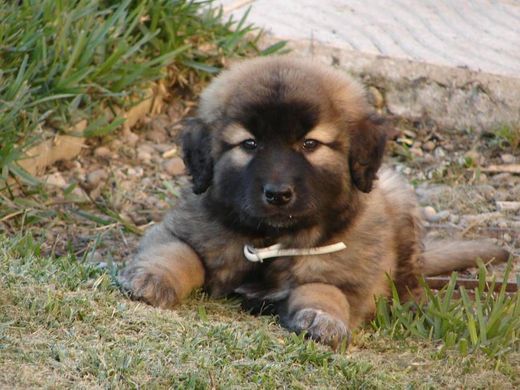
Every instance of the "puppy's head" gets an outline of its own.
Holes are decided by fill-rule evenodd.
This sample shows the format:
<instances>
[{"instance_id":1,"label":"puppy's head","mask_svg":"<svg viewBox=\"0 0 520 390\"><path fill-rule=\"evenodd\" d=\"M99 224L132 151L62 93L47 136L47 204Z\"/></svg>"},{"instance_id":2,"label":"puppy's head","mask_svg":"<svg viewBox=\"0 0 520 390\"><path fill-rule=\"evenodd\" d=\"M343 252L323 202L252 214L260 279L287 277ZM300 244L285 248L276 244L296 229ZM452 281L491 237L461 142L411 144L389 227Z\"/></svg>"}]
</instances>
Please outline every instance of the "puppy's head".
<instances>
[{"instance_id":1,"label":"puppy's head","mask_svg":"<svg viewBox=\"0 0 520 390\"><path fill-rule=\"evenodd\" d=\"M320 65L285 57L270 57L243 62L216 78L202 95L198 116L189 122L183 136L183 146L185 161L193 180L194 193L210 192L208 199L226 214L232 216L237 224L251 227L279 229L297 228L318 223L324 216L347 206L357 191L369 192L381 162L386 138L380 122L368 113L363 87L340 72Z\"/></svg>"}]
</instances>

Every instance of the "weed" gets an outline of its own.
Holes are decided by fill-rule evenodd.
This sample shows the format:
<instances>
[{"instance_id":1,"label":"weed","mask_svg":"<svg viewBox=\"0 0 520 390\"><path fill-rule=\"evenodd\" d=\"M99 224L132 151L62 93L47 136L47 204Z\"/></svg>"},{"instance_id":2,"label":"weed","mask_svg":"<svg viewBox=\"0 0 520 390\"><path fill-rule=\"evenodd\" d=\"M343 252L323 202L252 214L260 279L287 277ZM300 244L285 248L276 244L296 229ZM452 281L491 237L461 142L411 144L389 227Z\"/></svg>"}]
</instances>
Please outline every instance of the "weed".
<instances>
[{"instance_id":1,"label":"weed","mask_svg":"<svg viewBox=\"0 0 520 390\"><path fill-rule=\"evenodd\" d=\"M202 81L222 66L224 56L242 56L248 54L269 54L280 49L284 43L277 44L261 52L254 46L259 36L245 37L255 29L243 18L236 23L232 20L224 20L221 8L214 7L211 2L152 0L137 1L89 0L0 2L0 180L6 180L9 174L19 176L24 174L15 162L23 158L26 149L50 133L67 130L82 119L88 119L90 124L83 135L90 136L102 136L115 130L124 120L116 116L114 107L127 108L144 98L143 92L148 82L159 79L167 79L169 83L192 87L195 80Z\"/></svg>"},{"instance_id":2,"label":"weed","mask_svg":"<svg viewBox=\"0 0 520 390\"><path fill-rule=\"evenodd\" d=\"M520 127L512 125L502 125L490 133L491 139L490 141L491 145L495 146L502 150L505 150L509 148L513 151L519 150L520 146Z\"/></svg>"},{"instance_id":3,"label":"weed","mask_svg":"<svg viewBox=\"0 0 520 390\"><path fill-rule=\"evenodd\" d=\"M458 348L463 355L476 351L482 351L490 357L499 358L512 351L520 351L520 291L508 296L504 284L498 293L494 293L495 279L488 280L485 267L481 264L479 268L478 287L473 291L469 292L461 286L459 290L460 298L455 298L455 289L457 281L457 274L453 273L449 284L438 293L434 293L425 282L421 281L427 303L417 304L413 302L401 303L394 286L392 286L393 293L391 303L383 299L378 300L376 317L372 324L374 328L394 338L416 337L443 343L441 351L450 348ZM510 262L503 277L507 281L512 267L512 262Z\"/></svg>"}]
</instances>

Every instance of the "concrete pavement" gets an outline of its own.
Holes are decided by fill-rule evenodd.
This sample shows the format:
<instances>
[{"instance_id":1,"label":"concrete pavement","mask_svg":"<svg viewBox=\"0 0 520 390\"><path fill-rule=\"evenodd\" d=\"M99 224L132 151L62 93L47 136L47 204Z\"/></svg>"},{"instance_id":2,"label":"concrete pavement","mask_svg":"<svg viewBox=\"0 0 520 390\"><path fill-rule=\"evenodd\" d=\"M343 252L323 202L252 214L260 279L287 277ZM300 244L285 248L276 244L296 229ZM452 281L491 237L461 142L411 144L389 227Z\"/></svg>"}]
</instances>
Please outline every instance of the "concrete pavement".
<instances>
[{"instance_id":1,"label":"concrete pavement","mask_svg":"<svg viewBox=\"0 0 520 390\"><path fill-rule=\"evenodd\" d=\"M385 111L413 119L422 118L433 119L442 126L458 128L492 129L503 124L520 125L520 1L506 0L396 0L392 1L376 0L221 0L225 12L238 20L250 7L248 21L262 28L267 32L265 44L281 39L289 40L289 46L302 55L312 56L345 69L363 80L377 96L375 101L383 101Z\"/></svg>"}]
</instances>

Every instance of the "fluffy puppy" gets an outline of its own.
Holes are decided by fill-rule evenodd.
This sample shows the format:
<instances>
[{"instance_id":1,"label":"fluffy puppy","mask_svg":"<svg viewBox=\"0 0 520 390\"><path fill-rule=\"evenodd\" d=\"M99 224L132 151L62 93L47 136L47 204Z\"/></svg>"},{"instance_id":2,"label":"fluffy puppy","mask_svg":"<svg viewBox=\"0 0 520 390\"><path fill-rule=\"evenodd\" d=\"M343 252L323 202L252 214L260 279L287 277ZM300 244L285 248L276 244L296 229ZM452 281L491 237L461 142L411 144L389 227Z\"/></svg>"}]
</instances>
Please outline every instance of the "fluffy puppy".
<instances>
[{"instance_id":1,"label":"fluffy puppy","mask_svg":"<svg viewBox=\"0 0 520 390\"><path fill-rule=\"evenodd\" d=\"M212 82L202 95L197 115L187 122L182 141L185 162L193 181L193 191L185 190L177 206L167 214L163 222L150 229L142 240L139 251L120 274L121 285L134 297L163 308L173 308L195 288L203 287L214 297L238 292L254 307L268 304L277 312L286 327L333 346L347 338L350 330L375 313L375 297L389 295L387 274L393 279L402 295L415 291L419 274L431 275L473 265L476 258L505 260L509 253L485 243L476 242L424 244L419 213L413 190L390 170L380 168L386 140L386 132L381 121L369 112L363 88L342 72L304 60L287 57L271 57L245 61L224 72ZM256 262L267 253L273 257Z\"/></svg>"}]
</instances>

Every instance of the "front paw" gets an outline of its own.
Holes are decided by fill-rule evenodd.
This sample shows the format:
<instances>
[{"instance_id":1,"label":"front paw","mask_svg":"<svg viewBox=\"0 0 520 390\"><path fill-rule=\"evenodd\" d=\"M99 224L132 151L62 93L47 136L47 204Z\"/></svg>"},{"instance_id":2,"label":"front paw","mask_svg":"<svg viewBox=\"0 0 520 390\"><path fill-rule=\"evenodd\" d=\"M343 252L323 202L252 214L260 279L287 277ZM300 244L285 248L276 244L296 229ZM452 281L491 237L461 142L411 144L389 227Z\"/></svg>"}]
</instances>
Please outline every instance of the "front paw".
<instances>
[{"instance_id":1,"label":"front paw","mask_svg":"<svg viewBox=\"0 0 520 390\"><path fill-rule=\"evenodd\" d=\"M165 276L156 270L149 269L145 266L137 264L128 266L119 274L118 279L120 286L132 299L141 300L153 306L166 309L173 308L179 301L175 289L167 280Z\"/></svg>"},{"instance_id":2,"label":"front paw","mask_svg":"<svg viewBox=\"0 0 520 390\"><path fill-rule=\"evenodd\" d=\"M339 319L319 309L305 308L297 311L293 316L289 324L290 329L300 333L306 331L309 337L322 343L330 346L335 349L344 341L348 344L350 340L350 332L346 324Z\"/></svg>"}]
</instances>

